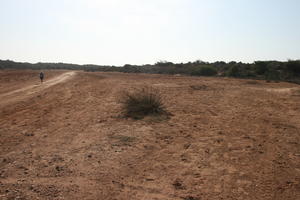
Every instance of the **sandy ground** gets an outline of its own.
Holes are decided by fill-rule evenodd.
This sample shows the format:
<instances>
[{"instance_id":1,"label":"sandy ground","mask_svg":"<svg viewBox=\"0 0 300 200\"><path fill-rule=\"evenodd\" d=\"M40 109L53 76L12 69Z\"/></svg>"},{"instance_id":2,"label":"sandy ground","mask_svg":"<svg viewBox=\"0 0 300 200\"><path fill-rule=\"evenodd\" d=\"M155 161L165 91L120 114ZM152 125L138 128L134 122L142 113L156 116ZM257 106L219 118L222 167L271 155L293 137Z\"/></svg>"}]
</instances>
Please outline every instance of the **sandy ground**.
<instances>
[{"instance_id":1,"label":"sandy ground","mask_svg":"<svg viewBox=\"0 0 300 200\"><path fill-rule=\"evenodd\" d=\"M38 78L39 71L0 71L0 199L116 199L149 200L153 199L174 200L255 200L300 200L300 86L287 83L267 83L263 81L255 81L221 78L216 78L110 73L90 73L66 71L46 71L46 82L40 84ZM157 117L148 117L142 120L125 119L121 114L121 109L118 99L120 92L132 88L148 84L163 92L166 107L172 115L170 119L161 119Z\"/></svg>"}]
</instances>

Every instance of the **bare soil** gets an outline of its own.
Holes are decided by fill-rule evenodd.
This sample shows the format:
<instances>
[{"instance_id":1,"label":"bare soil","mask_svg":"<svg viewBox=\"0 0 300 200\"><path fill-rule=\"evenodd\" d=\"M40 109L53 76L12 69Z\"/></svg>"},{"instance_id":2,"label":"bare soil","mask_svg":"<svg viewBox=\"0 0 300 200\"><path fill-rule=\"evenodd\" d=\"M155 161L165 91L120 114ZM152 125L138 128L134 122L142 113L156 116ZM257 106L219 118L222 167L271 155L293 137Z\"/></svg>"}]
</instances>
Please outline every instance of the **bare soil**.
<instances>
[{"instance_id":1,"label":"bare soil","mask_svg":"<svg viewBox=\"0 0 300 200\"><path fill-rule=\"evenodd\" d=\"M0 71L0 199L116 199L149 200L153 199L174 200L296 200L300 199L300 86L288 83L267 83L263 81L254 81L234 79L155 75L111 73L94 73L66 71L45 71L46 80L42 85L38 78L39 71ZM168 119L157 117L147 117L141 120L128 119L122 116L121 106L118 102L119 94L123 91L145 85L150 85L160 90L164 96L166 109L173 115Z\"/></svg>"}]
</instances>

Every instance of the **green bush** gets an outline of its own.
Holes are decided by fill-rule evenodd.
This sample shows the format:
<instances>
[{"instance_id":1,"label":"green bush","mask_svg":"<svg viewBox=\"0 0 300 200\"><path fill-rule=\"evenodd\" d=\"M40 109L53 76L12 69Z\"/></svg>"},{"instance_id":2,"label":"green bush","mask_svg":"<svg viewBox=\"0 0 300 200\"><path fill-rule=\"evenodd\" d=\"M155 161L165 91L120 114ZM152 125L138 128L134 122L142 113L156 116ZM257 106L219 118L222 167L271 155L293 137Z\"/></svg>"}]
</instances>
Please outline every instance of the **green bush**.
<instances>
[{"instance_id":1,"label":"green bush","mask_svg":"<svg viewBox=\"0 0 300 200\"><path fill-rule=\"evenodd\" d=\"M241 77L241 73L239 67L240 66L234 65L233 66L232 65L226 73L227 76L234 77Z\"/></svg>"},{"instance_id":2,"label":"green bush","mask_svg":"<svg viewBox=\"0 0 300 200\"><path fill-rule=\"evenodd\" d=\"M270 68L265 74L265 79L268 81L279 81L280 79L280 73L276 70Z\"/></svg>"},{"instance_id":3,"label":"green bush","mask_svg":"<svg viewBox=\"0 0 300 200\"><path fill-rule=\"evenodd\" d=\"M133 92L126 91L122 93L120 98L120 102L123 106L124 113L126 117L130 117L136 119L140 119L148 115L156 115L165 114L166 112L163 103L163 99L161 93L156 89L152 87L148 87L137 88L132 91Z\"/></svg>"},{"instance_id":4,"label":"green bush","mask_svg":"<svg viewBox=\"0 0 300 200\"><path fill-rule=\"evenodd\" d=\"M286 70L290 73L291 73L292 76L300 76L300 61L294 60L289 60L286 65Z\"/></svg>"},{"instance_id":5,"label":"green bush","mask_svg":"<svg viewBox=\"0 0 300 200\"><path fill-rule=\"evenodd\" d=\"M203 66L199 67L196 67L192 69L190 74L194 76L213 76L217 74L217 70L214 67L210 66Z\"/></svg>"},{"instance_id":6,"label":"green bush","mask_svg":"<svg viewBox=\"0 0 300 200\"><path fill-rule=\"evenodd\" d=\"M267 73L268 69L268 62L262 61L255 61L254 66L255 73L259 75L265 75L263 74Z\"/></svg>"},{"instance_id":7,"label":"green bush","mask_svg":"<svg viewBox=\"0 0 300 200\"><path fill-rule=\"evenodd\" d=\"M214 67L210 66L204 66L200 68L200 74L204 76L213 76L217 74L217 71Z\"/></svg>"}]
</instances>

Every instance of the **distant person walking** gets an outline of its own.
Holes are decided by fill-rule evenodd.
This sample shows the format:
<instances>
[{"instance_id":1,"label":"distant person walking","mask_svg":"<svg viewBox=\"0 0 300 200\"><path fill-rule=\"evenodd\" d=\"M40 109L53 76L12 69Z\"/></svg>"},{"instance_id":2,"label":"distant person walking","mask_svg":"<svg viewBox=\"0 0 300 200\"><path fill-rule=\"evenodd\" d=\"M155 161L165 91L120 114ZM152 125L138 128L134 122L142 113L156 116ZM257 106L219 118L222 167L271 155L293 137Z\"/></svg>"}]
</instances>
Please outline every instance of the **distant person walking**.
<instances>
[{"instance_id":1,"label":"distant person walking","mask_svg":"<svg viewBox=\"0 0 300 200\"><path fill-rule=\"evenodd\" d=\"M40 77L41 83L43 83L44 75L44 73L42 72L40 72Z\"/></svg>"}]
</instances>

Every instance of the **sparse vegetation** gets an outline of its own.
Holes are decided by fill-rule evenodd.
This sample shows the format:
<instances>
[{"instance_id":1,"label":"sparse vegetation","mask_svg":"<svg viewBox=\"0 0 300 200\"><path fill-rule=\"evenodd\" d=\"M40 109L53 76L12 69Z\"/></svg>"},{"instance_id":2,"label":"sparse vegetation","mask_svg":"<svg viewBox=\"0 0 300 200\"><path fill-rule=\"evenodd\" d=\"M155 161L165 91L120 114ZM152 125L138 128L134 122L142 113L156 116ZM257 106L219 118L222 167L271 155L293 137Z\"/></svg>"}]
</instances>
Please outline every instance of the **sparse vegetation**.
<instances>
[{"instance_id":1,"label":"sparse vegetation","mask_svg":"<svg viewBox=\"0 0 300 200\"><path fill-rule=\"evenodd\" d=\"M234 61L226 63L226 62L219 61L212 63L200 61L198 60L193 62L181 63L174 63L166 61L160 61L154 64L138 65L133 65L127 64L123 66L113 66L87 65L82 65L59 63L35 63L37 64L15 62L7 60L6 61L0 60L0 69L35 69L35 70L52 69L85 70L91 72L100 71L109 72L141 73L164 74L169 74L176 75L180 74L184 75L201 76L225 76L239 78L251 78L263 80L264 79L270 81L286 81L300 84L300 60L290 60L286 62L274 61L256 61L250 64L251 63L234 62Z\"/></svg>"},{"instance_id":2,"label":"sparse vegetation","mask_svg":"<svg viewBox=\"0 0 300 200\"><path fill-rule=\"evenodd\" d=\"M123 106L123 110L126 117L130 117L135 119L139 119L143 118L148 115L160 115L165 114L167 113L163 104L163 99L161 94L158 89L152 88L154 87L145 86L143 87L134 89L133 91L128 91L122 92L121 96L120 97L120 102Z\"/></svg>"},{"instance_id":3,"label":"sparse vegetation","mask_svg":"<svg viewBox=\"0 0 300 200\"><path fill-rule=\"evenodd\" d=\"M205 90L209 87L208 86L204 85L191 85L190 88L192 88L194 90Z\"/></svg>"},{"instance_id":4,"label":"sparse vegetation","mask_svg":"<svg viewBox=\"0 0 300 200\"><path fill-rule=\"evenodd\" d=\"M257 81L253 80L248 80L250 81L246 81L246 84L254 85L261 84Z\"/></svg>"}]
</instances>

